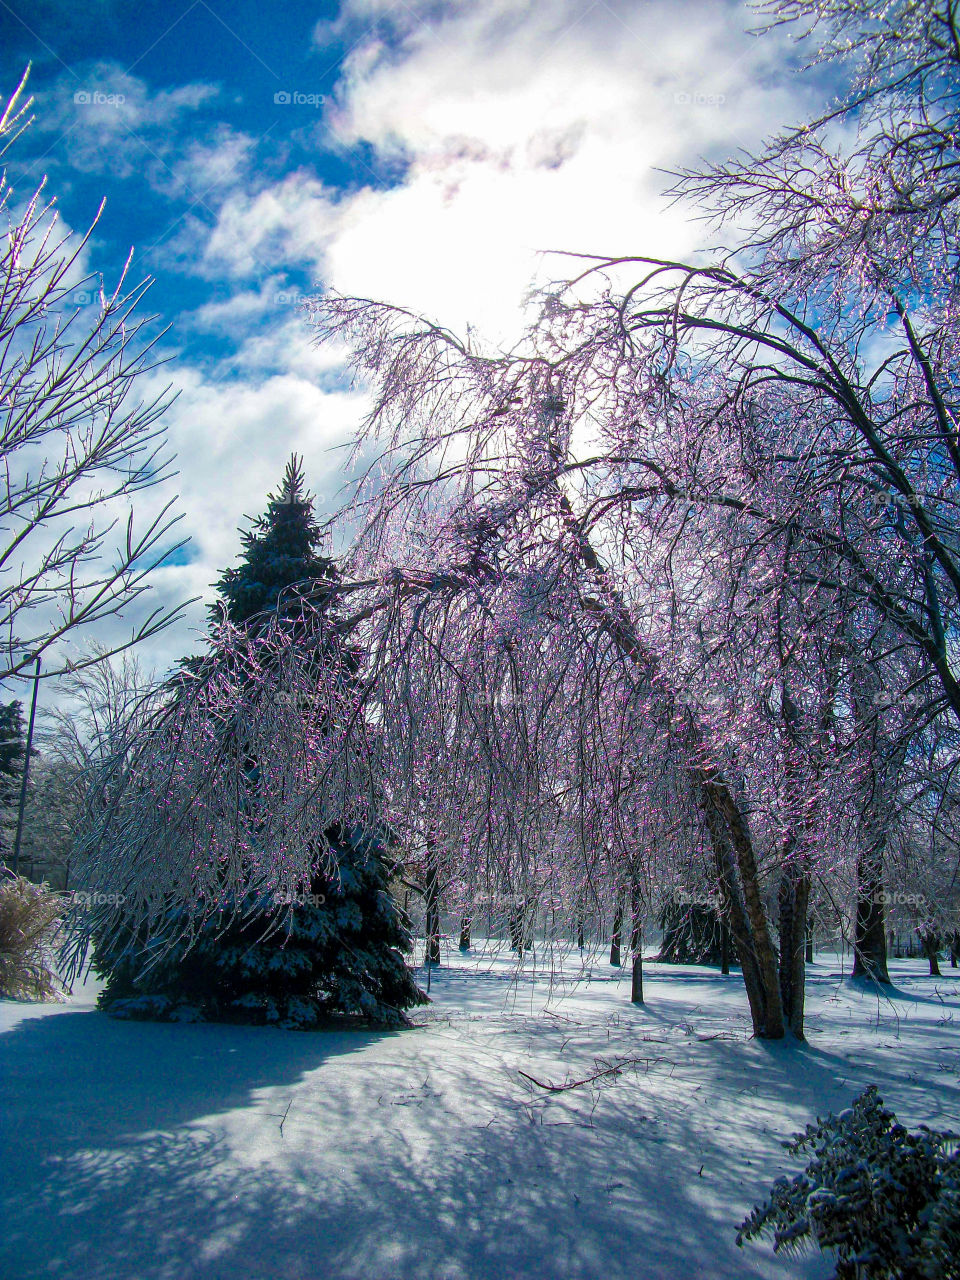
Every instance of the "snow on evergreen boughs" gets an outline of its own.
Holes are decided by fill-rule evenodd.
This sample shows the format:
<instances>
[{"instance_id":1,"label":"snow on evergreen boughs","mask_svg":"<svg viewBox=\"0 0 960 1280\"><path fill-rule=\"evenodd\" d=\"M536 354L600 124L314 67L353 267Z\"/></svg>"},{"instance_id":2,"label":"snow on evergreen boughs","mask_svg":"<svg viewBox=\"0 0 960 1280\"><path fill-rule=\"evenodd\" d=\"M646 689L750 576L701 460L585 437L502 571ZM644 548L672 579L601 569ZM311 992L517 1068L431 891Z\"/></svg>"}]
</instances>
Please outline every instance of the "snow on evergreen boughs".
<instances>
[{"instance_id":1,"label":"snow on evergreen boughs","mask_svg":"<svg viewBox=\"0 0 960 1280\"><path fill-rule=\"evenodd\" d=\"M116 1017L179 1021L248 1022L300 1029L314 1028L335 1015L350 1015L383 1024L403 1024L405 1008L426 1002L403 958L412 949L405 916L386 888L387 868L380 843L358 829L328 833L343 875L317 874L307 895L294 905L261 900L250 901L207 922L192 943L177 942L152 965L147 948L130 939L120 948L108 937L96 956L95 968L108 979L99 1006Z\"/></svg>"},{"instance_id":2,"label":"snow on evergreen boughs","mask_svg":"<svg viewBox=\"0 0 960 1280\"><path fill-rule=\"evenodd\" d=\"M960 1275L960 1158L957 1135L921 1127L913 1134L897 1122L895 1114L885 1108L873 1084L856 1098L851 1108L808 1127L785 1145L792 1154L810 1151L814 1155L804 1172L791 1180L777 1179L767 1202L755 1208L738 1230L737 1244L771 1234L775 1252L798 1253L811 1244L836 1253L834 1280L956 1280Z\"/></svg>"}]
</instances>

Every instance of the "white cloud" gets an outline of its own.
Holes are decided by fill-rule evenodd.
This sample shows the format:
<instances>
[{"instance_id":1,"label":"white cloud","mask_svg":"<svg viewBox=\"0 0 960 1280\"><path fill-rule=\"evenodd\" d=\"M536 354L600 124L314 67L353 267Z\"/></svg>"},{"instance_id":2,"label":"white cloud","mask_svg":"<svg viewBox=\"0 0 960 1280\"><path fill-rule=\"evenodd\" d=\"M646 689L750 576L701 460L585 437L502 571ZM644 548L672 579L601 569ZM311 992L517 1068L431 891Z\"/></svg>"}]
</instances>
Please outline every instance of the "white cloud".
<instances>
[{"instance_id":1,"label":"white cloud","mask_svg":"<svg viewBox=\"0 0 960 1280\"><path fill-rule=\"evenodd\" d=\"M182 156L172 166L172 177L175 184L184 188L186 193L194 198L218 198L225 192L237 186L248 176L251 159L256 142L251 136L233 129L228 125L220 123L205 140L191 142Z\"/></svg>"},{"instance_id":2,"label":"white cloud","mask_svg":"<svg viewBox=\"0 0 960 1280\"><path fill-rule=\"evenodd\" d=\"M118 177L143 176L155 189L167 191L175 181L177 125L219 97L218 86L199 82L154 91L141 79L114 63L103 61L84 66L76 75L63 75L49 92L38 94L36 129L45 135L56 134L68 145L70 166L85 172L108 172ZM222 132L210 141L221 146L229 158L229 140Z\"/></svg>"},{"instance_id":3,"label":"white cloud","mask_svg":"<svg viewBox=\"0 0 960 1280\"><path fill-rule=\"evenodd\" d=\"M193 536L196 562L216 572L234 561L240 548L237 525L243 514L256 515L264 509L266 493L278 482L291 451L303 454L311 486L328 507L339 484L340 455L330 450L348 439L364 405L360 396L349 390L326 392L313 380L291 373L269 376L260 381L214 380L195 369L178 367L179 398L166 417L171 445L178 454L180 505L189 513L188 530Z\"/></svg>"},{"instance_id":4,"label":"white cloud","mask_svg":"<svg viewBox=\"0 0 960 1280\"><path fill-rule=\"evenodd\" d=\"M207 275L251 276L273 269L322 262L327 247L342 225L343 209L335 194L305 171L294 171L275 184L254 193L236 191L226 199L219 212L217 222L203 249L200 269Z\"/></svg>"},{"instance_id":5,"label":"white cloud","mask_svg":"<svg viewBox=\"0 0 960 1280\"><path fill-rule=\"evenodd\" d=\"M596 253L689 254L704 234L683 212L667 209L659 193L666 180L654 168L692 162L702 153L728 152L758 139L762 129L798 114L797 83L770 77L772 66L783 68L783 44L774 36L758 42L744 32L751 18L745 7L718 4L594 6L562 2L537 7L514 0L487 0L481 3L402 7L402 26L387 42L380 27L360 42L346 62L336 108L328 119L332 138L345 150L364 143L385 157L403 157L409 166L402 185L386 191L369 189L354 197L319 267L339 289L403 302L458 327L470 322L492 334L508 334L519 320L519 302L530 280L563 270L558 263L537 263L537 250L556 248ZM399 11L370 0L353 0L345 12L359 26Z\"/></svg>"},{"instance_id":6,"label":"white cloud","mask_svg":"<svg viewBox=\"0 0 960 1280\"><path fill-rule=\"evenodd\" d=\"M395 186L373 181L348 195L327 187L308 169L295 170L271 185L241 185L227 194L211 232L192 220L172 247L188 270L244 281L296 268L344 292L384 298L429 314L454 327L473 326L505 341L515 334L528 286L566 271L569 264L537 256L545 249L563 249L588 253L685 255L695 251L705 233L689 211L667 207L660 193L668 180L658 171L757 142L762 132L801 114L800 83L789 76L782 37L757 40L746 32L754 15L736 3L623 3L616 7L563 0L541 7L520 0L457 0L439 5L416 0L399 7L382 0L348 0L336 22L319 24L314 41L323 48L333 39L352 44L326 124L325 141L362 164L365 154L403 169Z\"/></svg>"},{"instance_id":7,"label":"white cloud","mask_svg":"<svg viewBox=\"0 0 960 1280\"><path fill-rule=\"evenodd\" d=\"M122 618L109 619L93 633L73 636L65 648L78 654L95 638L112 645L126 637L134 620L159 606L169 607L195 596L201 597L178 626L156 637L139 651L145 665L160 674L170 669L182 655L196 650L206 623L206 607L215 597L211 586L224 568L237 562L241 552L240 527L265 510L267 494L278 485L291 452L303 454L309 485L317 498L316 509L320 518L334 510L342 482L343 447L365 407L361 395L348 389L324 390L319 377L289 373L264 377L260 381L223 379L184 364L176 364L179 397L165 417L178 473L171 483L140 493L135 500L136 526L143 529L173 495L178 498L177 509L186 514L165 543L190 535L189 563L164 565L151 575L151 591ZM167 383L162 368L145 378L141 393L148 397Z\"/></svg>"}]
</instances>

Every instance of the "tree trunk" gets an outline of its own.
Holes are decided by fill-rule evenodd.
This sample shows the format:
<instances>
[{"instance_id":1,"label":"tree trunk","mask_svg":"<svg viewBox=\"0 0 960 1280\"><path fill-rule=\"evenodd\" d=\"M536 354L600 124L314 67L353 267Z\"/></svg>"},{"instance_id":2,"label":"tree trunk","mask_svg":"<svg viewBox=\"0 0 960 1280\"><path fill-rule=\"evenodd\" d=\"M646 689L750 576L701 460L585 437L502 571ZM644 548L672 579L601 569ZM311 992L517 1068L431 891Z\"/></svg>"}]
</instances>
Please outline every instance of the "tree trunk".
<instances>
[{"instance_id":1,"label":"tree trunk","mask_svg":"<svg viewBox=\"0 0 960 1280\"><path fill-rule=\"evenodd\" d=\"M644 1004L643 985L643 966L642 953L638 951L633 956L632 965L631 988L631 1002L635 1004Z\"/></svg>"},{"instance_id":2,"label":"tree trunk","mask_svg":"<svg viewBox=\"0 0 960 1280\"><path fill-rule=\"evenodd\" d=\"M631 929L630 948L632 956L636 956L642 948L643 922L643 905L639 881L633 879L631 887Z\"/></svg>"},{"instance_id":3,"label":"tree trunk","mask_svg":"<svg viewBox=\"0 0 960 1280\"><path fill-rule=\"evenodd\" d=\"M882 857L883 843L879 842L859 855L857 861L857 896L854 938L854 957L853 978L868 977L884 984L890 984L887 966L886 938L882 873Z\"/></svg>"},{"instance_id":4,"label":"tree trunk","mask_svg":"<svg viewBox=\"0 0 960 1280\"><path fill-rule=\"evenodd\" d=\"M634 876L631 886L631 916L630 949L632 960L631 989L631 1002L635 1004L643 1004L643 961L642 957L643 939L643 905L639 881Z\"/></svg>"},{"instance_id":5,"label":"tree trunk","mask_svg":"<svg viewBox=\"0 0 960 1280\"><path fill-rule=\"evenodd\" d=\"M939 966L938 957L941 939L938 932L920 932L920 940L924 955L928 959L930 976L942 976Z\"/></svg>"},{"instance_id":6,"label":"tree trunk","mask_svg":"<svg viewBox=\"0 0 960 1280\"><path fill-rule=\"evenodd\" d=\"M718 863L723 863L722 879L727 886L727 911L741 963L755 1036L779 1040L786 1033L780 999L776 957L760 892L756 861L747 824L728 785L713 766L698 762L691 770L694 793L704 811ZM597 596L580 595L583 608L596 616L615 646L636 668L641 677L655 686L662 675L659 664L646 648L627 605L611 581L609 573L578 522L567 494L557 482L553 488L568 531L582 564L590 571L599 590ZM686 746L692 759L703 759L706 754L702 735L690 714ZM735 880L739 872L740 890Z\"/></svg>"},{"instance_id":7,"label":"tree trunk","mask_svg":"<svg viewBox=\"0 0 960 1280\"><path fill-rule=\"evenodd\" d=\"M522 956L524 946L523 909L521 904L513 908L510 913L509 920L509 931L511 943L511 950Z\"/></svg>"},{"instance_id":8,"label":"tree trunk","mask_svg":"<svg viewBox=\"0 0 960 1280\"><path fill-rule=\"evenodd\" d=\"M808 965L814 963L814 931L812 925L808 920L806 942L806 962Z\"/></svg>"},{"instance_id":9,"label":"tree trunk","mask_svg":"<svg viewBox=\"0 0 960 1280\"><path fill-rule=\"evenodd\" d=\"M759 1038L781 1039L786 1031L780 993L777 957L770 934L760 890L755 856L746 823L726 783L713 770L701 769L695 776L717 864L721 897L737 949L751 1013L754 1034ZM737 887L737 872L743 895L742 902Z\"/></svg>"},{"instance_id":10,"label":"tree trunk","mask_svg":"<svg viewBox=\"0 0 960 1280\"><path fill-rule=\"evenodd\" d=\"M616 967L620 967L622 963L621 954L622 935L625 904L625 895L622 889L617 892L615 903L610 952L610 965Z\"/></svg>"},{"instance_id":11,"label":"tree trunk","mask_svg":"<svg viewBox=\"0 0 960 1280\"><path fill-rule=\"evenodd\" d=\"M578 948L582 952L585 946L585 939L584 935L585 925L585 910L582 902L579 902L576 911L576 940Z\"/></svg>"},{"instance_id":12,"label":"tree trunk","mask_svg":"<svg viewBox=\"0 0 960 1280\"><path fill-rule=\"evenodd\" d=\"M778 894L779 916L779 971L780 995L784 1018L797 1039L803 1040L803 1022L805 987L805 943L807 932L806 916L810 887L809 877L797 860L797 848L786 850L785 859L786 865L781 877Z\"/></svg>"},{"instance_id":13,"label":"tree trunk","mask_svg":"<svg viewBox=\"0 0 960 1280\"><path fill-rule=\"evenodd\" d=\"M535 900L532 904L526 905L523 912L522 923L524 939L524 949L529 951L533 948L536 923L537 919L537 905Z\"/></svg>"},{"instance_id":14,"label":"tree trunk","mask_svg":"<svg viewBox=\"0 0 960 1280\"><path fill-rule=\"evenodd\" d=\"M439 868L435 863L431 863L427 870L425 892L425 937L426 941L425 964L431 966L440 964L440 924L439 901Z\"/></svg>"},{"instance_id":15,"label":"tree trunk","mask_svg":"<svg viewBox=\"0 0 960 1280\"><path fill-rule=\"evenodd\" d=\"M857 867L856 912L854 926L854 977L869 977L880 983L890 984L887 961L883 879L883 867L888 825L895 791L896 778L904 757L906 738L900 746L892 745L882 732L881 719L876 714L876 699L879 688L879 673L870 667L863 690L853 696L853 710L870 749L870 770L864 795ZM868 705L866 698L872 694L873 706Z\"/></svg>"},{"instance_id":16,"label":"tree trunk","mask_svg":"<svg viewBox=\"0 0 960 1280\"><path fill-rule=\"evenodd\" d=\"M471 946L471 933L472 917L468 912L461 917L459 947L460 953L465 953L469 951Z\"/></svg>"}]
</instances>

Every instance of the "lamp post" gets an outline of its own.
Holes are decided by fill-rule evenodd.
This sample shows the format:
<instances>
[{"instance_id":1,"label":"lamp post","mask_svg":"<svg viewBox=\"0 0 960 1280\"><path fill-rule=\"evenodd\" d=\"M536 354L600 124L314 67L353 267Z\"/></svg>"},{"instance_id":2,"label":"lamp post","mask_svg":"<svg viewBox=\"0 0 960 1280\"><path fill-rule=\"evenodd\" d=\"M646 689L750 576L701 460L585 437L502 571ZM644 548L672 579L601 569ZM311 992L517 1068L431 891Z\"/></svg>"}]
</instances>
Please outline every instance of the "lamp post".
<instances>
[{"instance_id":1,"label":"lamp post","mask_svg":"<svg viewBox=\"0 0 960 1280\"><path fill-rule=\"evenodd\" d=\"M26 752L24 760L18 811L18 815L13 862L13 871L15 875L19 875L19 859L22 837L25 804L28 782L39 682L41 663L41 657L38 653L35 658L34 683L26 744Z\"/></svg>"}]
</instances>

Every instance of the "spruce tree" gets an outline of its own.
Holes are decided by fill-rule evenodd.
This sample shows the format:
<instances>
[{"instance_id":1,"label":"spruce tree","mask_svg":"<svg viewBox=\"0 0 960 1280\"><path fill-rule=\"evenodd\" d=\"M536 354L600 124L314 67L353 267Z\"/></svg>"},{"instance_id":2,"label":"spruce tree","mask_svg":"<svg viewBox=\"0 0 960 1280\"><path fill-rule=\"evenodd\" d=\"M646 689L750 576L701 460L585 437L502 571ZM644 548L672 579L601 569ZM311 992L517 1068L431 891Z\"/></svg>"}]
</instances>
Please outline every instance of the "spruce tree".
<instances>
[{"instance_id":1,"label":"spruce tree","mask_svg":"<svg viewBox=\"0 0 960 1280\"><path fill-rule=\"evenodd\" d=\"M223 610L231 623L254 625L259 617L266 623L274 612L300 611L300 605L282 593L296 584L311 585L313 606L321 611L329 601L322 585L335 583L338 577L335 561L319 552L323 534L313 515L313 498L306 489L301 459L293 455L287 465L282 484L276 494L269 494L266 513L252 521L249 529L242 531L243 556L238 566L225 570L217 584L220 603L212 607L215 617Z\"/></svg>"},{"instance_id":2,"label":"spruce tree","mask_svg":"<svg viewBox=\"0 0 960 1280\"><path fill-rule=\"evenodd\" d=\"M662 933L661 949L656 958L658 962L707 966L722 965L725 955L729 961L732 944L728 928L717 906L706 899L702 901L691 901L689 896L675 895L661 909L659 923Z\"/></svg>"},{"instance_id":3,"label":"spruce tree","mask_svg":"<svg viewBox=\"0 0 960 1280\"><path fill-rule=\"evenodd\" d=\"M18 699L0 706L0 856L5 857L8 841L6 826L11 821L18 804L24 761L26 754L26 743L23 719L22 704Z\"/></svg>"},{"instance_id":4,"label":"spruce tree","mask_svg":"<svg viewBox=\"0 0 960 1280\"><path fill-rule=\"evenodd\" d=\"M243 1021L301 1028L315 1027L333 1015L351 1015L382 1023L403 1022L405 1009L425 1001L403 959L412 948L407 919L390 892L390 838L384 827L373 832L339 822L324 833L338 869L334 876L319 864L308 889L293 903L245 900L211 921L188 950L180 943L144 973L143 958L148 939L132 935L97 955L96 969L108 979L99 1006L115 1016L181 1020ZM337 607L331 588L338 579L336 563L319 551L322 538L305 485L301 461L293 455L278 493L269 495L267 511L244 532L241 563L223 573L216 586L220 600L211 610L214 622L223 616L254 634L279 616L316 629L329 622ZM315 661L339 664L348 679L356 679L361 655L321 645ZM219 658L214 654L183 664L196 674ZM249 759L244 767L253 786L261 762Z\"/></svg>"},{"instance_id":5,"label":"spruce tree","mask_svg":"<svg viewBox=\"0 0 960 1280\"><path fill-rule=\"evenodd\" d=\"M115 1017L171 1021L213 1021L249 1023L309 1030L344 1015L386 1025L403 1024L405 1008L426 1002L403 958L411 949L407 920L389 890L388 851L381 836L339 824L326 833L339 868L335 879L320 869L293 907L275 900L246 901L228 915L212 919L189 951L177 948L143 973L143 939L128 936L125 946L97 958L96 969L108 979L98 1004Z\"/></svg>"},{"instance_id":6,"label":"spruce tree","mask_svg":"<svg viewBox=\"0 0 960 1280\"><path fill-rule=\"evenodd\" d=\"M15 700L0 706L0 805L8 805L9 796L18 790L26 751L26 745L23 721L22 702Z\"/></svg>"}]
</instances>

